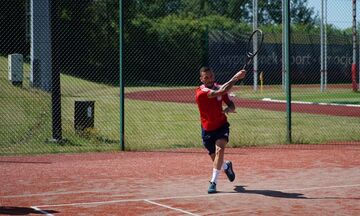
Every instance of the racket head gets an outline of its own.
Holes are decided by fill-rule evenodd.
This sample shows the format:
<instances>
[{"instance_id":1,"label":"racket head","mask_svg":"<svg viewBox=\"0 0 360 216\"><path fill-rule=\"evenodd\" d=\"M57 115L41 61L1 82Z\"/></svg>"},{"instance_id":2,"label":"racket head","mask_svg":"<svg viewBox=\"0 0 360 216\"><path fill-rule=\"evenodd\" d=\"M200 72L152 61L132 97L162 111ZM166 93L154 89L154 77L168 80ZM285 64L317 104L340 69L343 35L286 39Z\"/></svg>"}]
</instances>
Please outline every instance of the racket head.
<instances>
[{"instance_id":1,"label":"racket head","mask_svg":"<svg viewBox=\"0 0 360 216\"><path fill-rule=\"evenodd\" d=\"M258 54L258 53L262 46L264 38L263 32L259 29L257 29L250 35L247 46L246 55L249 58L251 58Z\"/></svg>"},{"instance_id":2,"label":"racket head","mask_svg":"<svg viewBox=\"0 0 360 216\"><path fill-rule=\"evenodd\" d=\"M250 63L255 55L257 55L261 48L263 43L264 37L263 32L259 29L255 29L257 30L253 31L248 40L245 56L245 63L242 69L246 69L246 68Z\"/></svg>"}]
</instances>

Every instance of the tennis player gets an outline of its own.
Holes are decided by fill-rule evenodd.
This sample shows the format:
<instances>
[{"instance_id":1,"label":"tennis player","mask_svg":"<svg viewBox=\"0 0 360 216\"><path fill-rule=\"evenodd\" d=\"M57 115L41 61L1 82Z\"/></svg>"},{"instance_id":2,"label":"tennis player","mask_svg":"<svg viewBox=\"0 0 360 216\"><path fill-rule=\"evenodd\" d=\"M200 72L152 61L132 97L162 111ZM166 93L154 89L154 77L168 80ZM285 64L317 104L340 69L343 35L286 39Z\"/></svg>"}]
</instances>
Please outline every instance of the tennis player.
<instances>
[{"instance_id":1,"label":"tennis player","mask_svg":"<svg viewBox=\"0 0 360 216\"><path fill-rule=\"evenodd\" d=\"M215 75L211 68L207 67L202 67L200 70L200 80L203 84L196 89L196 101L199 109L202 129L202 139L204 147L206 148L213 162L213 170L208 191L208 193L217 193L216 186L218 178L222 167L230 182L234 181L235 177L235 174L233 170L231 161L226 161L224 164L224 155L225 147L229 140L229 125L226 114L233 112L235 112L235 106L229 97L228 93L235 83L245 77L247 71L243 70L236 73L229 81L222 85L215 82ZM223 102L228 106L223 109Z\"/></svg>"}]
</instances>

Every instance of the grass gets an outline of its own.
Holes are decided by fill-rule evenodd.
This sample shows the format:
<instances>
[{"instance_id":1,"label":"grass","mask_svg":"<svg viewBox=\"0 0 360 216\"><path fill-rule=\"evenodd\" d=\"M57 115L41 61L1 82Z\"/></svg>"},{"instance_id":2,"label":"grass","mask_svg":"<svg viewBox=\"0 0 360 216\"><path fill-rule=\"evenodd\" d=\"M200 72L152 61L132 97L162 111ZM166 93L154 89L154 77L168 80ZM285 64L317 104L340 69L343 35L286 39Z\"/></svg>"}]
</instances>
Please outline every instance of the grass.
<instances>
[{"instance_id":1,"label":"grass","mask_svg":"<svg viewBox=\"0 0 360 216\"><path fill-rule=\"evenodd\" d=\"M110 151L119 150L120 137L119 132L120 111L119 88L102 84L91 82L65 75L61 75L62 101L62 119L63 137L67 140L63 144L45 142L52 137L51 110L51 94L28 87L29 65L25 64L25 77L23 87L12 86L7 79L7 59L0 56L0 111L1 115L0 128L0 155L21 154L32 154L97 151ZM190 104L163 102L153 102L125 99L125 144L127 150L149 150L178 148L201 147L200 127L198 110L195 104ZM286 114L282 112L239 108L236 113L229 116L231 127L231 139L230 146L235 147L281 144L286 142ZM360 118L293 113L293 141L297 143L320 143L336 141L360 141ZM359 94L355 93L348 89L330 89L322 94L317 88L293 88L293 100L320 102L334 102L359 103ZM76 100L95 100L95 128L88 130L81 135L74 132L74 104ZM238 96L243 98L260 99L266 97L277 99L284 99L284 94L280 87L273 86L262 91L254 92L248 87L242 87L241 91L234 92ZM125 92L142 91L166 88L128 87Z\"/></svg>"},{"instance_id":2,"label":"grass","mask_svg":"<svg viewBox=\"0 0 360 216\"><path fill-rule=\"evenodd\" d=\"M119 89L115 87L94 83L64 75L61 76L62 89L62 134L65 142L59 143L47 142L52 139L51 102L51 94L29 87L29 65L24 63L24 81L22 87L15 87L8 81L7 72L7 59L0 56L0 111L1 115L0 128L0 154L4 155L15 154L34 154L51 153L74 152L103 151L119 150ZM95 100L95 128L80 135L75 133L74 128L74 104L76 100Z\"/></svg>"},{"instance_id":3,"label":"grass","mask_svg":"<svg viewBox=\"0 0 360 216\"><path fill-rule=\"evenodd\" d=\"M197 107L191 104L163 103L163 104L130 100L126 102L126 109L137 108L128 112L126 120L126 129L127 148L132 150L172 148L181 147L197 147L201 146L200 128ZM230 145L233 147L254 146L286 143L286 115L282 112L238 108L237 113L230 115L229 119L231 126L231 140ZM360 118L355 118L293 113L293 141L297 143L320 143L336 141L356 141L360 140L360 136L358 132L360 125Z\"/></svg>"}]
</instances>

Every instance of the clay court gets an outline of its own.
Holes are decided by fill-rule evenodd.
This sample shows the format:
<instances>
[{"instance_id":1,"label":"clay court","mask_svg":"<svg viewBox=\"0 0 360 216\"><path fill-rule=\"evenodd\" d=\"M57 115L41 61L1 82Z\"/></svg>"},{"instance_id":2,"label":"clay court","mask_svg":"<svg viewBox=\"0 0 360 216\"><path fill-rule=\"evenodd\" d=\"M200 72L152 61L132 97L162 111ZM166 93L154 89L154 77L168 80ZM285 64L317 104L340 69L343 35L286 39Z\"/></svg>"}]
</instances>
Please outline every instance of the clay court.
<instances>
[{"instance_id":1,"label":"clay court","mask_svg":"<svg viewBox=\"0 0 360 216\"><path fill-rule=\"evenodd\" d=\"M254 148L229 149L225 159L232 159L237 176L233 183L227 181L226 176L222 174L218 183L219 194L207 194L208 179L212 168L208 157L202 148L172 152L131 152L74 154L15 157L1 157L0 162L0 170L2 174L0 190L0 215L360 215L360 143L338 143L325 145L295 145Z\"/></svg>"},{"instance_id":2,"label":"clay court","mask_svg":"<svg viewBox=\"0 0 360 216\"><path fill-rule=\"evenodd\" d=\"M228 182L225 174L221 174L216 194L207 194L208 181L212 169L209 157L201 146L197 149L179 149L167 151L67 154L32 156L13 156L0 158L0 171L2 175L0 182L0 215L360 215L360 142L335 143L312 145L275 145L270 147L236 148L227 149L225 159L233 161L236 178L234 182ZM192 98L193 90L186 90L174 98L170 96L175 94L170 91L153 91L150 95L143 92L128 94L127 97L133 99L167 101L193 103ZM359 108L340 106L322 106L320 110L318 105L294 105L295 112L320 113L330 115L337 113L347 116L359 116ZM234 99L238 106L282 111L286 108L284 104L261 101L252 101L246 102ZM341 108L341 112L334 112Z\"/></svg>"},{"instance_id":3,"label":"clay court","mask_svg":"<svg viewBox=\"0 0 360 216\"><path fill-rule=\"evenodd\" d=\"M260 215L271 216L294 215L306 216L311 215L360 215L360 103L358 95L360 78L358 69L359 55L356 21L356 1L339 0L329 1L329 14L327 1L312 1L308 6L306 1L249 1L89 1L10 0L0 6L2 21L0 55L1 116L0 135L0 173L0 215L94 216L115 215L127 216L226 215L236 216ZM239 114L233 117L235 135L225 152L225 160L231 160L236 174L236 180L230 183L223 172L217 183L218 194L207 194L208 186L213 167L207 152L201 145L199 114L195 102L195 85L200 84L198 70L202 65L209 66L219 74L217 82L223 83L242 67L249 72L230 92ZM74 123L77 115L73 105L81 99L97 106L87 106L82 113L91 122L79 131ZM297 100L291 99L290 92L297 89ZM332 92L332 88L344 88L344 91ZM313 88L305 94L302 88ZM291 122L293 112L295 121Z\"/></svg>"}]
</instances>

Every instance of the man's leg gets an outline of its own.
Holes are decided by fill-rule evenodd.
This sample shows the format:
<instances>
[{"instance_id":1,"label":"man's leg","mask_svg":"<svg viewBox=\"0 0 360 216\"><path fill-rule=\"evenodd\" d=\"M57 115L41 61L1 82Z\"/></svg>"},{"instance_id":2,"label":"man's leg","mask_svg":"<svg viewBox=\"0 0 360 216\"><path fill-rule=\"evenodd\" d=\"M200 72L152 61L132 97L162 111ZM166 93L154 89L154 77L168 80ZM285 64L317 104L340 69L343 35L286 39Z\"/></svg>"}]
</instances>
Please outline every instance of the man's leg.
<instances>
[{"instance_id":1,"label":"man's leg","mask_svg":"<svg viewBox=\"0 0 360 216\"><path fill-rule=\"evenodd\" d=\"M215 153L211 154L210 155L211 159L214 163L215 157Z\"/></svg>"},{"instance_id":2,"label":"man's leg","mask_svg":"<svg viewBox=\"0 0 360 216\"><path fill-rule=\"evenodd\" d=\"M214 154L210 154L210 156L213 162L213 173L212 177L211 182L217 182L217 179L220 173L221 168L223 168L224 171L228 178L230 182L234 181L235 177L235 174L232 168L232 163L233 162L229 161L224 162L225 147L227 143L228 143L226 139L220 139L216 141L216 149Z\"/></svg>"},{"instance_id":3,"label":"man's leg","mask_svg":"<svg viewBox=\"0 0 360 216\"><path fill-rule=\"evenodd\" d=\"M222 166L224 158L224 152L227 141L226 139L220 139L216 141L215 146L216 144L216 149L214 154L210 154L210 156L213 162L213 172L212 177L210 181L210 185L208 191L208 193L216 193L216 187L217 179L220 173Z\"/></svg>"},{"instance_id":4,"label":"man's leg","mask_svg":"<svg viewBox=\"0 0 360 216\"><path fill-rule=\"evenodd\" d=\"M224 158L225 147L228 141L225 139L218 139L215 144L216 146L216 150L213 162L213 165L214 169L221 170L223 164Z\"/></svg>"}]
</instances>

